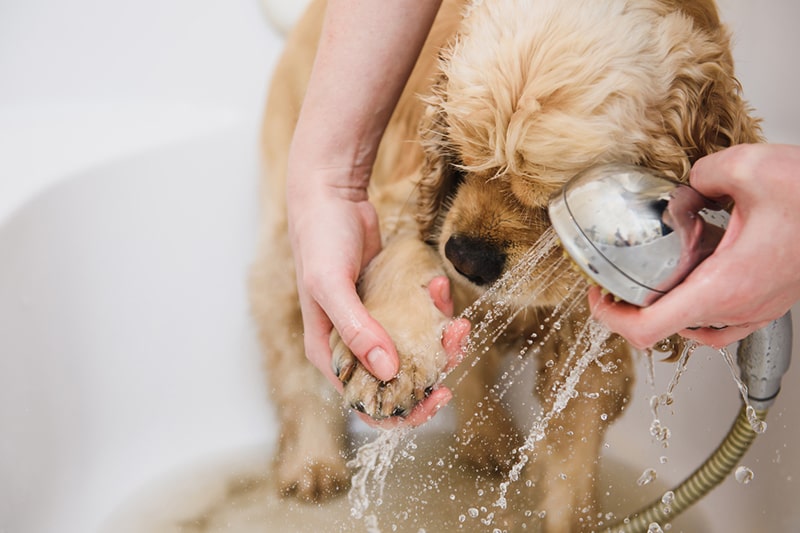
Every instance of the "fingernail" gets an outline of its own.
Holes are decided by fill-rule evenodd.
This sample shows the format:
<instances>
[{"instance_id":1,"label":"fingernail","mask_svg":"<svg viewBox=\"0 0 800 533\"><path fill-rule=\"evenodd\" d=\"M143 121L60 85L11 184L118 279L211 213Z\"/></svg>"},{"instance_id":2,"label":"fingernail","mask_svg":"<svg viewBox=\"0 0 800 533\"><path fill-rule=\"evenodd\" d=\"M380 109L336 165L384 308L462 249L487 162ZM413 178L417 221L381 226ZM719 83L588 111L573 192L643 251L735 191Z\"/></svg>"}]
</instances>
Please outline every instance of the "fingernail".
<instances>
[{"instance_id":1,"label":"fingernail","mask_svg":"<svg viewBox=\"0 0 800 533\"><path fill-rule=\"evenodd\" d=\"M389 357L385 350L380 347L374 347L367 355L367 360L371 368L374 375L378 378L384 381L390 381L394 376L395 370L389 359Z\"/></svg>"}]
</instances>

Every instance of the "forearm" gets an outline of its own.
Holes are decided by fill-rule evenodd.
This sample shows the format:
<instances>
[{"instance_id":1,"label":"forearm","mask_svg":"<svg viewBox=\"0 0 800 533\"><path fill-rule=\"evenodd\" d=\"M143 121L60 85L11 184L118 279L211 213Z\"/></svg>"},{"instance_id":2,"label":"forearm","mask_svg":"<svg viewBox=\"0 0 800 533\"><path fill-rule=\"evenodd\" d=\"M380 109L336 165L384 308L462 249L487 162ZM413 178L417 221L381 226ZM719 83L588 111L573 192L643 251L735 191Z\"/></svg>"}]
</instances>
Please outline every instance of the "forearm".
<instances>
[{"instance_id":1,"label":"forearm","mask_svg":"<svg viewBox=\"0 0 800 533\"><path fill-rule=\"evenodd\" d=\"M296 178L304 181L312 170L334 170L328 174L346 182L332 185L362 189L366 187L378 144L418 56L440 4L440 0L329 0L319 47L292 146L292 159L306 167ZM335 170L348 170L344 174Z\"/></svg>"}]
</instances>

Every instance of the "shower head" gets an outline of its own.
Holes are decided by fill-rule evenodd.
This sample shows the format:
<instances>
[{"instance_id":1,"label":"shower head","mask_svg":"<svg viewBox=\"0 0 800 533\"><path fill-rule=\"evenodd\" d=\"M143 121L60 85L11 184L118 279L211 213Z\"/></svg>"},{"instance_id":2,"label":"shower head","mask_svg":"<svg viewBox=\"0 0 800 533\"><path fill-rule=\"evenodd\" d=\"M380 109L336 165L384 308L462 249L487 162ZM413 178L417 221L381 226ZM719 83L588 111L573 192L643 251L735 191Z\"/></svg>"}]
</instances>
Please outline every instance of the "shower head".
<instances>
[{"instance_id":1,"label":"shower head","mask_svg":"<svg viewBox=\"0 0 800 533\"><path fill-rule=\"evenodd\" d=\"M588 277L618 298L639 306L648 306L679 283L704 259L711 254L721 239L728 220L728 213L712 203L687 185L681 184L642 167L618 164L591 167L568 181L563 188L551 197L549 205L550 220L566 252Z\"/></svg>"},{"instance_id":2,"label":"shower head","mask_svg":"<svg viewBox=\"0 0 800 533\"><path fill-rule=\"evenodd\" d=\"M737 353L737 361L740 371L742 380L747 387L749 400L755 409L765 410L771 406L780 390L782 377L787 372L791 359L793 334L791 310L783 316L751 334L740 342Z\"/></svg>"}]
</instances>

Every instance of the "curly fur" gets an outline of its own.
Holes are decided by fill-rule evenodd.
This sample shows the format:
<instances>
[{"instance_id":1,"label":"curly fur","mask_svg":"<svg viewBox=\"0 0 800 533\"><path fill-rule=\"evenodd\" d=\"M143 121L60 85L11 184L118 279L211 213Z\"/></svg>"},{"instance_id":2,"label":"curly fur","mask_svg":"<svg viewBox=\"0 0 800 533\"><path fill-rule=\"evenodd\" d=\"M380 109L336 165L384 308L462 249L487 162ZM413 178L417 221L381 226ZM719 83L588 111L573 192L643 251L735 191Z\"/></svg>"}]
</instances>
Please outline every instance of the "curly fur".
<instances>
[{"instance_id":1,"label":"curly fur","mask_svg":"<svg viewBox=\"0 0 800 533\"><path fill-rule=\"evenodd\" d=\"M734 144L762 140L757 119L752 118L733 70L728 34L711 0L497 0L467 3L446 0L387 130L374 169L369 196L380 215L385 247L365 272L358 288L368 307L395 339L401 358L401 373L389 383L377 383L357 362L333 332L334 366L346 369L345 402L379 418L408 411L437 379L443 361L435 355L443 320L423 289L432 276L445 272L451 279L457 310L465 308L498 275L513 267L549 226L546 210L547 198L572 176L591 165L614 161L643 165L684 181L694 160ZM325 393L320 375L304 360L300 318L283 202L286 154L313 56L324 2L317 1L291 36L273 81L264 126L267 177L264 202L272 204L251 281L251 301L267 363L272 393L283 429L278 455L279 475L285 491L307 499L322 498L347 484L341 449L342 419ZM619 338L609 344L618 372L609 373L590 366L578 390L608 390L599 400L575 399L543 444L544 451L527 475L536 487L539 508L547 510L544 528L548 531L572 531L591 526L594 501L593 477L604 431L628 398L632 377L629 355ZM562 300L576 278L566 270L536 301L519 300L528 309L514 321L507 338L492 346L483 371L473 370L456 393L469 415L481 406L493 416L469 430L478 446L466 446L459 455L483 469L502 470L513 452L515 429L490 389L499 356L530 332L546 326L539 319ZM546 392L559 380L584 314L576 311L542 349L536 392L547 405ZM471 264L454 264L456 241L470 244L458 253L473 254L469 246L480 247L477 273ZM536 269L553 268L556 259L547 257ZM553 369L543 364L548 358L559 362ZM490 273L479 263L490 257ZM556 473L568 473L565 483Z\"/></svg>"}]
</instances>

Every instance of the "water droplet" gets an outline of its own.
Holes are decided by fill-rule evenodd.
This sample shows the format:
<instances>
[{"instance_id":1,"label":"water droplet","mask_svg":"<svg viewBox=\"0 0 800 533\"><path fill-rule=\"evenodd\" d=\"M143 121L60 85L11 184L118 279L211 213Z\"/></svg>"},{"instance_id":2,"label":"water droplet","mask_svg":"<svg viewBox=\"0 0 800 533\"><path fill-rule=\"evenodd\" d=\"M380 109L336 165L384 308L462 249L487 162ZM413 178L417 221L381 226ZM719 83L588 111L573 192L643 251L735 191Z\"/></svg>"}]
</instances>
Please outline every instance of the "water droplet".
<instances>
[{"instance_id":1,"label":"water droplet","mask_svg":"<svg viewBox=\"0 0 800 533\"><path fill-rule=\"evenodd\" d=\"M600 416L601 420L605 421L606 420L608 419L608 414L604 413L603 412Z\"/></svg>"},{"instance_id":2,"label":"water droplet","mask_svg":"<svg viewBox=\"0 0 800 533\"><path fill-rule=\"evenodd\" d=\"M767 427L767 423L759 418L755 410L752 406L748 405L746 409L746 415L752 429L756 434L762 434L766 431Z\"/></svg>"},{"instance_id":3,"label":"water droplet","mask_svg":"<svg viewBox=\"0 0 800 533\"><path fill-rule=\"evenodd\" d=\"M754 478L754 474L752 470L744 466L739 466L735 471L734 475L737 482L741 484L747 484L751 482Z\"/></svg>"},{"instance_id":4,"label":"water droplet","mask_svg":"<svg viewBox=\"0 0 800 533\"><path fill-rule=\"evenodd\" d=\"M666 456L662 456L659 458L659 462L662 464L666 464L668 461L668 457Z\"/></svg>"},{"instance_id":5,"label":"water droplet","mask_svg":"<svg viewBox=\"0 0 800 533\"><path fill-rule=\"evenodd\" d=\"M471 518L476 518L479 514L479 512L477 508L469 508L467 512Z\"/></svg>"},{"instance_id":6,"label":"water droplet","mask_svg":"<svg viewBox=\"0 0 800 533\"><path fill-rule=\"evenodd\" d=\"M662 511L666 516L672 512L672 506L675 500L675 495L673 491L668 491L661 497L661 502L663 505Z\"/></svg>"},{"instance_id":7,"label":"water droplet","mask_svg":"<svg viewBox=\"0 0 800 533\"><path fill-rule=\"evenodd\" d=\"M658 523L652 522L654 523L649 524L648 531L648 533L663 533L663 529L661 527Z\"/></svg>"},{"instance_id":8,"label":"water droplet","mask_svg":"<svg viewBox=\"0 0 800 533\"><path fill-rule=\"evenodd\" d=\"M646 485L654 481L657 477L657 472L651 468L647 468L637 480L637 485L642 486Z\"/></svg>"}]
</instances>

